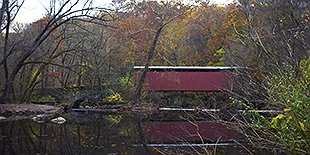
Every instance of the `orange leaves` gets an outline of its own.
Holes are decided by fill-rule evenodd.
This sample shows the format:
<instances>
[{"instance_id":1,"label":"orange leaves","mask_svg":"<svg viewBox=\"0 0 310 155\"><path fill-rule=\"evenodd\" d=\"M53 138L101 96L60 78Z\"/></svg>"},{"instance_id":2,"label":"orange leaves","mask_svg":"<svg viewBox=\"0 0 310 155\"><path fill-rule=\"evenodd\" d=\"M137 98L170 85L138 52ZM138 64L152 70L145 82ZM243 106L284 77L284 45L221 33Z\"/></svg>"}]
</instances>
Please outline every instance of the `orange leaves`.
<instances>
[{"instance_id":1,"label":"orange leaves","mask_svg":"<svg viewBox=\"0 0 310 155\"><path fill-rule=\"evenodd\" d=\"M234 26L238 27L242 25L244 19L242 18L240 9L236 6L232 5L226 7L206 6L187 6L183 4L175 3L161 3L149 1L135 4L131 11L127 12L118 23L119 29L128 44L127 47L130 58L134 58L141 63L141 58L145 57L145 53L150 46L150 42L154 36L154 30L156 30L160 24L166 22L174 16L178 14L178 18L176 19L166 27L161 36L157 48L157 53L154 61L154 65L200 65L217 64L224 59L218 56L214 56L217 50L225 48L231 40L235 40Z\"/></svg>"},{"instance_id":2,"label":"orange leaves","mask_svg":"<svg viewBox=\"0 0 310 155\"><path fill-rule=\"evenodd\" d=\"M127 54L129 59L136 59L132 61L139 64L142 64L146 57L146 52L151 46L151 44L155 36L155 32L164 24L168 22L175 17L179 15L179 11L183 9L178 3L178 5L168 2L144 1L146 2L136 3L132 4L129 10L122 17L118 23L119 31L123 41L126 43L127 50ZM161 38L165 33L164 31L160 37Z\"/></svg>"},{"instance_id":3,"label":"orange leaves","mask_svg":"<svg viewBox=\"0 0 310 155\"><path fill-rule=\"evenodd\" d=\"M191 44L187 51L193 53L192 56L195 57L197 51L202 59L194 65L204 65L218 63L220 63L216 61L223 60L218 58L214 58L214 55L217 50L223 48L228 44L228 40L234 38L234 31L233 27L237 25L238 27L243 19L239 18L241 11L235 6L231 5L232 6L222 7L209 6L207 7L197 7L194 11L189 14L186 19L188 22L187 28L190 32L188 37ZM195 51L189 51L193 49Z\"/></svg>"}]
</instances>

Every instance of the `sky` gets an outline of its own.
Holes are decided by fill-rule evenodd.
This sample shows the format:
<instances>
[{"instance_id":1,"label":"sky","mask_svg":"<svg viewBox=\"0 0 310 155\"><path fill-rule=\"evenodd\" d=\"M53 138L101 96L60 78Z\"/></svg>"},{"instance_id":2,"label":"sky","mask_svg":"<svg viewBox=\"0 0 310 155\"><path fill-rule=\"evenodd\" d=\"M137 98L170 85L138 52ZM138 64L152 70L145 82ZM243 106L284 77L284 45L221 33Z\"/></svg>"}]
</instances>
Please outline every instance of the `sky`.
<instances>
[{"instance_id":1,"label":"sky","mask_svg":"<svg viewBox=\"0 0 310 155\"><path fill-rule=\"evenodd\" d=\"M51 0L25 0L25 1L20 11L15 19L15 22L22 23L30 23L35 21L43 17L46 13L45 7L46 9L49 5L49 1ZM93 0L95 5L107 6L108 4L112 2L112 0ZM223 5L231 3L234 0L211 0L211 4L212 3Z\"/></svg>"},{"instance_id":2,"label":"sky","mask_svg":"<svg viewBox=\"0 0 310 155\"><path fill-rule=\"evenodd\" d=\"M15 22L24 23L31 23L41 18L46 14L46 9L44 8L48 8L50 3L50 0L25 0L25 1L20 10L18 14L15 19ZM107 5L113 1L111 0L93 0L95 5L101 5L99 6L106 5ZM82 6L83 5L78 5L76 8L80 6ZM76 0L72 0L73 3ZM82 2L86 0L81 0L81 2ZM55 0L58 1L60 0ZM81 4L83 3L79 3Z\"/></svg>"}]
</instances>

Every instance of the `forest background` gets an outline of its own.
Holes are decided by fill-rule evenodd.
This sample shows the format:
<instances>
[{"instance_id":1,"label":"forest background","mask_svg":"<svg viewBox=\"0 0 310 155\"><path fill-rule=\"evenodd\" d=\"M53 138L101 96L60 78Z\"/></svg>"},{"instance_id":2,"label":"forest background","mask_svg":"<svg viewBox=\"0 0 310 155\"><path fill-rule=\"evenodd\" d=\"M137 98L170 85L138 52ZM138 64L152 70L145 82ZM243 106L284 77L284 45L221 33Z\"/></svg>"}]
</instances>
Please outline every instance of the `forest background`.
<instances>
[{"instance_id":1,"label":"forest background","mask_svg":"<svg viewBox=\"0 0 310 155\"><path fill-rule=\"evenodd\" d=\"M15 23L14 20L24 2L17 0L2 0L0 14L1 21L0 60L0 94L2 103L28 103L34 100L52 100L58 102L72 102L72 97L46 95L52 91L69 92L73 90L112 90L120 100L134 101L133 66L138 65L193 66L242 66L248 69L246 75L249 79L242 89L237 92L232 92L231 103L247 109L261 109L272 108L283 109L285 113L277 115L271 119L259 114L252 115L241 121L244 126L253 130L247 137L258 147L265 147L271 149L284 149L290 152L309 154L310 134L309 96L310 64L310 35L309 31L310 19L309 0L243 0L224 6L212 5L207 1L197 1L191 4L180 1L113 1L113 7L106 8L94 6L91 1L83 1L83 8L75 8L79 1L65 0L58 3L51 3L47 10L46 16L30 24Z\"/></svg>"}]
</instances>

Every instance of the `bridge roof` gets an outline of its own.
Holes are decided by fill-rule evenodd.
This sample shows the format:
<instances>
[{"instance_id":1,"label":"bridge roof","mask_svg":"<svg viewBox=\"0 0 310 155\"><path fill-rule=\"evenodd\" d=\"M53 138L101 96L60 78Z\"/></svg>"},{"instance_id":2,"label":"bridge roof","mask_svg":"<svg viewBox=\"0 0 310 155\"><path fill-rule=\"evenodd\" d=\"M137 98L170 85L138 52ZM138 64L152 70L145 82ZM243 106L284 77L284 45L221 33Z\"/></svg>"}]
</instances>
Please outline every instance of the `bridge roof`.
<instances>
[{"instance_id":1,"label":"bridge roof","mask_svg":"<svg viewBox=\"0 0 310 155\"><path fill-rule=\"evenodd\" d=\"M208 67L202 66L149 66L148 69L152 71L165 71L169 70L178 71L214 71L227 70L231 70L244 69L244 67L239 67L221 66L206 66ZM144 66L134 66L134 69L137 70L142 70L146 67Z\"/></svg>"}]
</instances>

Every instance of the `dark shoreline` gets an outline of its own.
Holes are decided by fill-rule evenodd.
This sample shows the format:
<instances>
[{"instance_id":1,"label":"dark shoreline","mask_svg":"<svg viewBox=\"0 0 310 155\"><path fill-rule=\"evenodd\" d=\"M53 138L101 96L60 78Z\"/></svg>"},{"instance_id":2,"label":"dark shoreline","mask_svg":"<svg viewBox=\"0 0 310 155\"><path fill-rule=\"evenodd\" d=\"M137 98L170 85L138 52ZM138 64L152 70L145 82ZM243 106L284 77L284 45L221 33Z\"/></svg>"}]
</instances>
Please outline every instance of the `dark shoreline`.
<instances>
[{"instance_id":1,"label":"dark shoreline","mask_svg":"<svg viewBox=\"0 0 310 155\"><path fill-rule=\"evenodd\" d=\"M33 116L40 114L47 114L51 115L59 113L63 111L61 107L58 107L50 105L31 104L1 104L0 107L0 117L1 117L0 121L6 121L23 119L30 118Z\"/></svg>"}]
</instances>

